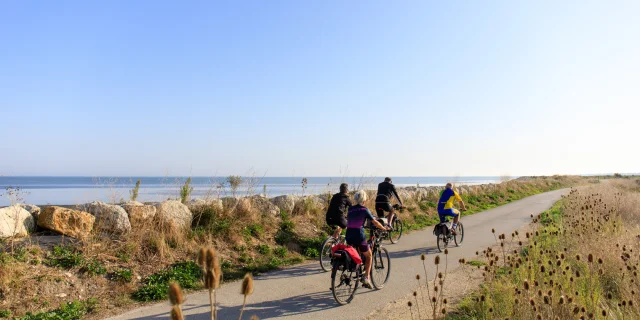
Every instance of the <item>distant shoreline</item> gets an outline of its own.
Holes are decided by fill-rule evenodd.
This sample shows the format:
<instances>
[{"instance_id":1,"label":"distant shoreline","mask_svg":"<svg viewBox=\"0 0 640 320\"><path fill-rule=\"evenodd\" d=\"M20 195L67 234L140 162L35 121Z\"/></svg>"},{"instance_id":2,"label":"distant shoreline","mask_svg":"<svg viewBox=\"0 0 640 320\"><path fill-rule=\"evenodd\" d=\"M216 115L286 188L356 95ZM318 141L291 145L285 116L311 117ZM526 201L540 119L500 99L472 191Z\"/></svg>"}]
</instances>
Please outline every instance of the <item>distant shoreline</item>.
<instances>
[{"instance_id":1,"label":"distant shoreline","mask_svg":"<svg viewBox=\"0 0 640 320\"><path fill-rule=\"evenodd\" d=\"M10 186L19 187L24 203L37 203L44 206L56 204L71 206L98 200L111 203L115 203L129 199L129 192L137 180L141 179L139 202L157 202L179 196L179 189L187 177L108 177L104 178L80 177L24 177L0 177L0 194L6 194L5 189ZM263 177L259 178L244 178L245 182L237 190L237 196L247 196L266 193L267 198L283 195L314 195L337 192L339 184L343 182L349 183L352 189L374 189L385 177L309 177L304 193L302 187L302 177ZM497 183L507 177L493 177L472 176L468 177L393 177L393 181L398 187L417 186L440 186L450 181L458 184L471 185ZM228 185L223 184L225 177L193 177L191 184L194 188L191 198L214 198L232 196L233 192ZM0 207L10 205L8 198L4 195L0 200Z\"/></svg>"}]
</instances>

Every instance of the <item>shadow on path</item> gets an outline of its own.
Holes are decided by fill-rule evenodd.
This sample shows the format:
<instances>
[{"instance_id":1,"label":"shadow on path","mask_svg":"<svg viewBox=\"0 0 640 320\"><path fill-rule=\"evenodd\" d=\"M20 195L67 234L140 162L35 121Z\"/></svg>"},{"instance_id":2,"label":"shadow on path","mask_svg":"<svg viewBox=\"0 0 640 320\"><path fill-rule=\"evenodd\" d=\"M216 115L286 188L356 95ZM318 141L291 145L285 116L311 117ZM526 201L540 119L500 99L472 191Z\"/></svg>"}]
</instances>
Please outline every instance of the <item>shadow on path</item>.
<instances>
[{"instance_id":1,"label":"shadow on path","mask_svg":"<svg viewBox=\"0 0 640 320\"><path fill-rule=\"evenodd\" d=\"M247 304L244 313L242 317L247 319L255 314L261 319L265 319L304 314L309 314L335 308L340 306L335 301L330 291L327 291L295 296L284 299L251 304ZM218 306L218 319L237 319L241 310L241 306L231 306L233 307ZM210 320L210 314L208 310L208 306L186 306L182 309L186 311L197 308L202 308L207 307L207 311L198 314L188 315L184 318L198 320ZM166 318L170 315L166 311L165 313L139 318L148 320ZM365 291L359 290L354 300L358 300L357 296L371 292L370 290ZM313 315L309 315L309 317L318 317ZM167 306L167 311L169 310L169 306Z\"/></svg>"},{"instance_id":2,"label":"shadow on path","mask_svg":"<svg viewBox=\"0 0 640 320\"><path fill-rule=\"evenodd\" d=\"M440 253L438 249L433 247L431 248L418 248L400 251L391 252L389 253L391 258L391 259L395 259L413 257L418 257L422 254L436 254Z\"/></svg>"},{"instance_id":3,"label":"shadow on path","mask_svg":"<svg viewBox=\"0 0 640 320\"><path fill-rule=\"evenodd\" d=\"M256 277L257 280L267 280L288 278L301 277L325 273L320 267L319 263L308 263L300 266L290 267L273 272L262 274Z\"/></svg>"}]
</instances>

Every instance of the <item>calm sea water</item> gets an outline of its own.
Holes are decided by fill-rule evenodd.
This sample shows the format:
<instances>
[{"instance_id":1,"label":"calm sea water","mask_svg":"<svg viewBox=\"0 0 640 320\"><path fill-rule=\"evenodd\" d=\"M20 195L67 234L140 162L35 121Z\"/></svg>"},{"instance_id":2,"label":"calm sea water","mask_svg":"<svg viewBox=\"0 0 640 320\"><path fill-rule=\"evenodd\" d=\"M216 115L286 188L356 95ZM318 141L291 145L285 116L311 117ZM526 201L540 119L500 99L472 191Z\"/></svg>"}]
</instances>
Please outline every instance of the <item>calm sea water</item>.
<instances>
[{"instance_id":1,"label":"calm sea water","mask_svg":"<svg viewBox=\"0 0 640 320\"><path fill-rule=\"evenodd\" d=\"M49 204L64 205L81 204L96 200L114 202L129 198L129 192L139 178L141 182L138 201L156 201L179 197L179 190L187 178L183 177L14 177L0 176L0 206L11 205L11 198L6 188L20 188L16 196L26 203L41 205ZM247 177L237 191L237 195L261 194L265 193L271 197L284 194L303 194L302 177ZM317 194L325 192L337 192L338 185L343 182L349 183L352 189L358 188L374 189L379 182L383 181L383 177L309 177L304 194ZM443 185L449 181L459 184L479 184L490 183L499 181L500 177L473 177L393 177L393 182L398 186L422 186ZM233 193L223 177L193 177L191 183L194 189L191 197L218 197L231 196Z\"/></svg>"}]
</instances>

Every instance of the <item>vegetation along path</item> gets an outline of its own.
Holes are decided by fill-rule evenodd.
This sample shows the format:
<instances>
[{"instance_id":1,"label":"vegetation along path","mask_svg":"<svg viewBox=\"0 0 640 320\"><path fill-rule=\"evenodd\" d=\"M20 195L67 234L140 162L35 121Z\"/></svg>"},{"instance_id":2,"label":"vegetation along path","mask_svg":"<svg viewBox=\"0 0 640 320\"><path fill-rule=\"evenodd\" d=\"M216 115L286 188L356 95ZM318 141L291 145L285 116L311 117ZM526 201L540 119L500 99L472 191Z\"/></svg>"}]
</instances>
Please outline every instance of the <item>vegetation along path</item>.
<instances>
[{"instance_id":1,"label":"vegetation along path","mask_svg":"<svg viewBox=\"0 0 640 320\"><path fill-rule=\"evenodd\" d=\"M255 290L248 303L245 315L256 315L261 319L277 318L296 319L318 319L322 318L359 319L366 317L374 310L383 308L389 302L406 296L407 292L416 286L415 274L422 271L423 266L419 257L422 253L426 253L430 262L438 253L431 227L404 236L397 245L387 244L392 260L392 270L390 280L383 290L376 291L360 288L351 304L339 307L330 293L330 274L322 272L316 262L257 276L255 280ZM533 196L463 218L465 229L465 237L463 246L450 248L447 258L449 271L458 268L458 259L474 257L477 250L495 243L494 235L487 231L495 228L497 233L509 233L530 221L531 214L537 214L550 208L564 194L568 193L568 189L562 189ZM225 284L218 290L219 319L234 319L238 317L243 300L238 282ZM209 319L209 296L205 291L187 296L183 308L188 319ZM168 317L169 305L164 302L138 309L110 319L152 319ZM436 275L433 263L427 264L430 280Z\"/></svg>"}]
</instances>

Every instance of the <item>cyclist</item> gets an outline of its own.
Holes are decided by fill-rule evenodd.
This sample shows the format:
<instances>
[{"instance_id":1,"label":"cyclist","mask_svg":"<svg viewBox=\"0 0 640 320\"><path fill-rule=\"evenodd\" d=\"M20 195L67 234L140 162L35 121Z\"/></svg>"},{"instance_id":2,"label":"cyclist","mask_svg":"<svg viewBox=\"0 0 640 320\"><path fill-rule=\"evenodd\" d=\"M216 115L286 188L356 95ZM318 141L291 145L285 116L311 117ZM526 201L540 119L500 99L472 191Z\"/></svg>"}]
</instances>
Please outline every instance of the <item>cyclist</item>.
<instances>
[{"instance_id":1,"label":"cyclist","mask_svg":"<svg viewBox=\"0 0 640 320\"><path fill-rule=\"evenodd\" d=\"M392 226L394 215L394 210L390 202L392 196L396 196L395 197L402 208L403 206L402 202L392 181L390 177L386 177L382 183L379 183L378 187L377 196L375 201L376 213L379 218L383 218L385 211L389 212L388 223L389 226Z\"/></svg>"},{"instance_id":2,"label":"cyclist","mask_svg":"<svg viewBox=\"0 0 640 320\"><path fill-rule=\"evenodd\" d=\"M462 211L466 211L466 207L462 199L458 193L453 188L451 183L447 183L445 189L441 193L437 208L438 210L438 214L440 219L440 223L444 223L446 220L446 216L453 216L453 222L451 230L454 235L456 234L455 230L457 226L459 219L459 211L453 207L454 200L456 200L460 203Z\"/></svg>"},{"instance_id":3,"label":"cyclist","mask_svg":"<svg viewBox=\"0 0 640 320\"><path fill-rule=\"evenodd\" d=\"M384 226L379 222L375 218L368 209L363 204L367 198L367 193L361 190L354 195L354 198L356 205L349 208L347 217L348 223L346 238L347 244L356 247L363 254L365 261L366 276L363 280L363 287L372 288L371 283L369 280L372 262L371 255L371 251L365 235L364 226L367 220L370 220L373 225L379 229L383 230L387 230L390 228Z\"/></svg>"},{"instance_id":4,"label":"cyclist","mask_svg":"<svg viewBox=\"0 0 640 320\"><path fill-rule=\"evenodd\" d=\"M326 221L328 225L336 228L333 235L334 238L338 239L340 234L343 229L347 228L346 211L352 204L348 194L348 184L343 182L340 186L340 192L333 195L330 202L326 216Z\"/></svg>"}]
</instances>

